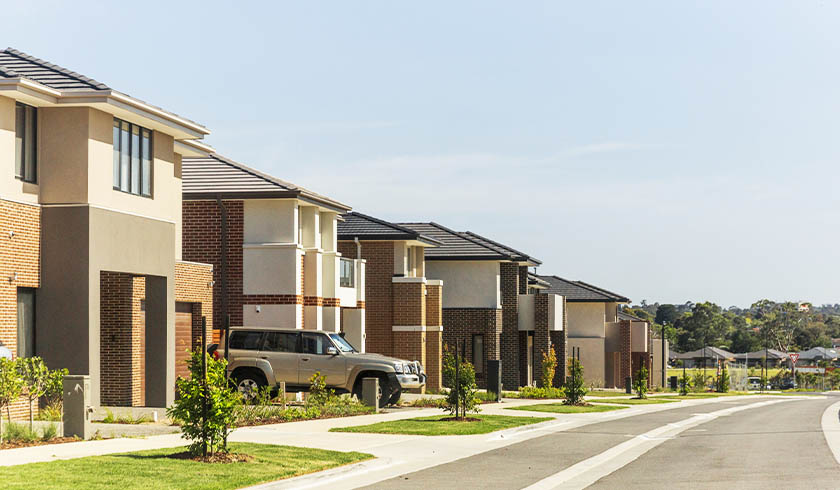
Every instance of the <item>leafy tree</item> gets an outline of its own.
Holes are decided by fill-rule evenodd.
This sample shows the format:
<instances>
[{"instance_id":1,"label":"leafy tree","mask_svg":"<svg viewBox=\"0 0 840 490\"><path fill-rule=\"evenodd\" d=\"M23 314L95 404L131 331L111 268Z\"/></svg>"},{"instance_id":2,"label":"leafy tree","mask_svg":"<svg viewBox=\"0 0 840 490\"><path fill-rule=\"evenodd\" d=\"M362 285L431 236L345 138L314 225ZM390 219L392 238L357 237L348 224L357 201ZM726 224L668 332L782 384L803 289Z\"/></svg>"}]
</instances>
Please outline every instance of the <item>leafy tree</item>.
<instances>
[{"instance_id":1,"label":"leafy tree","mask_svg":"<svg viewBox=\"0 0 840 490\"><path fill-rule=\"evenodd\" d=\"M557 365L557 359L556 354L553 348L549 347L548 351L543 354L541 366L542 370L541 386L545 388L552 387Z\"/></svg>"},{"instance_id":2,"label":"leafy tree","mask_svg":"<svg viewBox=\"0 0 840 490\"><path fill-rule=\"evenodd\" d=\"M235 416L235 409L241 396L232 389L225 375L227 363L224 358L215 359L199 348L191 353L188 365L191 376L186 379L180 377L175 381L179 395L173 406L166 410L169 417L181 421L181 428L184 438L190 440L189 451L193 456L201 456L205 447L209 456L221 451L227 453L227 435L231 432ZM202 355L206 361L206 385L202 377Z\"/></svg>"},{"instance_id":3,"label":"leafy tree","mask_svg":"<svg viewBox=\"0 0 840 490\"><path fill-rule=\"evenodd\" d=\"M727 343L726 335L731 325L731 319L724 316L720 307L710 302L693 304L689 313L680 317L676 323L678 334L678 342L681 348L688 350L701 349L704 345L721 347L725 347Z\"/></svg>"},{"instance_id":4,"label":"leafy tree","mask_svg":"<svg viewBox=\"0 0 840 490\"><path fill-rule=\"evenodd\" d=\"M455 358L453 353L448 344L443 344L442 367L442 382L443 386L450 389L454 387L455 373Z\"/></svg>"},{"instance_id":5,"label":"leafy tree","mask_svg":"<svg viewBox=\"0 0 840 490\"><path fill-rule=\"evenodd\" d=\"M678 311L676 306L671 304L661 304L656 311L655 320L654 318L655 323L662 325L673 325L677 319L680 315Z\"/></svg>"},{"instance_id":6,"label":"leafy tree","mask_svg":"<svg viewBox=\"0 0 840 490\"><path fill-rule=\"evenodd\" d=\"M5 406L9 420L11 420L9 406L21 396L24 385L17 368L17 361L12 360L0 357L0 414ZM2 441L3 427L2 424L2 415L0 415L0 444Z\"/></svg>"},{"instance_id":7,"label":"leafy tree","mask_svg":"<svg viewBox=\"0 0 840 490\"><path fill-rule=\"evenodd\" d=\"M583 368L579 360L570 357L569 362L569 375L566 380L564 404L571 405L583 405L585 396L587 391L583 375Z\"/></svg>"},{"instance_id":8,"label":"leafy tree","mask_svg":"<svg viewBox=\"0 0 840 490\"><path fill-rule=\"evenodd\" d=\"M28 402L30 430L33 430L34 420L33 407L32 409L33 402L46 394L50 381L50 372L41 357L32 357L30 358L18 358L16 361L16 366L20 377L23 383L23 393Z\"/></svg>"},{"instance_id":9,"label":"leafy tree","mask_svg":"<svg viewBox=\"0 0 840 490\"><path fill-rule=\"evenodd\" d=\"M730 378L726 362L723 365L719 375L716 381L716 391L720 393L726 393L729 391L730 383Z\"/></svg>"},{"instance_id":10,"label":"leafy tree","mask_svg":"<svg viewBox=\"0 0 840 490\"><path fill-rule=\"evenodd\" d=\"M679 386L680 390L680 395L687 395L692 386L691 375L685 374L678 379Z\"/></svg>"},{"instance_id":11,"label":"leafy tree","mask_svg":"<svg viewBox=\"0 0 840 490\"><path fill-rule=\"evenodd\" d=\"M633 387L636 392L639 399L643 399L647 398L646 394L648 389L648 372L645 366L641 366L633 380Z\"/></svg>"}]
</instances>

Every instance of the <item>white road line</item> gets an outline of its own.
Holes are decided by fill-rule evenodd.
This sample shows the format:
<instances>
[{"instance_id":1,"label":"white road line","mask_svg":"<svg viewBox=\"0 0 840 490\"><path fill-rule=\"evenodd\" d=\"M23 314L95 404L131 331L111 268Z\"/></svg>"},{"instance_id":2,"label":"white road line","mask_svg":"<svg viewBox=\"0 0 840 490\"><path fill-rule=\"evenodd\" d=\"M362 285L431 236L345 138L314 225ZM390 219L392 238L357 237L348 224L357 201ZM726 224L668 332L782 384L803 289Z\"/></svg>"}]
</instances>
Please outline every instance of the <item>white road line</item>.
<instances>
[{"instance_id":1,"label":"white road line","mask_svg":"<svg viewBox=\"0 0 840 490\"><path fill-rule=\"evenodd\" d=\"M823 413L821 420L822 429L826 442L833 454L837 462L840 463L840 400L827 408Z\"/></svg>"},{"instance_id":2,"label":"white road line","mask_svg":"<svg viewBox=\"0 0 840 490\"><path fill-rule=\"evenodd\" d=\"M618 470L665 441L673 438L687 430L720 417L741 411L794 400L792 399L780 399L760 402L728 408L709 413L696 414L679 422L667 424L647 432L615 446L597 455L582 461L566 469L548 477L526 488L530 490L539 490L559 488L568 489L581 489Z\"/></svg>"}]
</instances>

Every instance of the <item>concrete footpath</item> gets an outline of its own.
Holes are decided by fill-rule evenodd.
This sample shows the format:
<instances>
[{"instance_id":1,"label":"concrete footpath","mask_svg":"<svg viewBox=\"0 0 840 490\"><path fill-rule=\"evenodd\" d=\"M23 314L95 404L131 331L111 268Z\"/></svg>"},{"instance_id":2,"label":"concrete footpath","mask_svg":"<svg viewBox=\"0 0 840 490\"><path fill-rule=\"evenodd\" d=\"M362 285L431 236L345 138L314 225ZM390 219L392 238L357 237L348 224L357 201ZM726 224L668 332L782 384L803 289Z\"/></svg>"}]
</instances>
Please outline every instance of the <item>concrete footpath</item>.
<instances>
[{"instance_id":1,"label":"concrete footpath","mask_svg":"<svg viewBox=\"0 0 840 490\"><path fill-rule=\"evenodd\" d=\"M526 440L591 424L677 408L719 402L721 398L708 398L661 404L632 406L626 409L608 412L577 414L556 414L504 409L524 405L558 403L558 400L518 400L506 399L503 403L482 405L482 414L552 417L551 421L486 434L467 436L419 436L328 432L330 428L363 425L379 422L442 414L441 409L402 409L382 414L298 422L241 428L231 434L229 441L276 444L346 451L359 451L375 455L375 460L258 486L262 488L305 488L325 486L344 488L357 487L488 451ZM8 466L151 449L174 447L186 444L178 433L140 438L124 438L30 447L0 451L0 466ZM744 398L761 398L755 395L726 397L733 400Z\"/></svg>"}]
</instances>

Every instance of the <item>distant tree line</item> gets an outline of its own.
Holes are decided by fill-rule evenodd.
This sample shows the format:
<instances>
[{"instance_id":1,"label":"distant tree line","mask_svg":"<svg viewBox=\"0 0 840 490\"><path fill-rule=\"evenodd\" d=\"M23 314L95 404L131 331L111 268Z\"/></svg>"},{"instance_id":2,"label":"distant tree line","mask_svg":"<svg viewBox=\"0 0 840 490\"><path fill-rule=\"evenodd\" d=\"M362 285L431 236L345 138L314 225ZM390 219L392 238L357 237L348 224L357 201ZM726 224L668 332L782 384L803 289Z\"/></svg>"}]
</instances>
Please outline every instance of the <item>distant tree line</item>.
<instances>
[{"instance_id":1,"label":"distant tree line","mask_svg":"<svg viewBox=\"0 0 840 490\"><path fill-rule=\"evenodd\" d=\"M764 299L753 303L748 309L732 306L725 309L711 302L676 304L650 304L645 301L638 305L625 307L624 311L651 323L654 336L659 337L664 326L666 338L670 341L672 349L681 352L699 349L705 345L722 348L734 353L758 351L766 347L783 351L803 350L818 346L831 347L831 338L840 338L840 304L816 306L809 303L787 302L778 303Z\"/></svg>"}]
</instances>

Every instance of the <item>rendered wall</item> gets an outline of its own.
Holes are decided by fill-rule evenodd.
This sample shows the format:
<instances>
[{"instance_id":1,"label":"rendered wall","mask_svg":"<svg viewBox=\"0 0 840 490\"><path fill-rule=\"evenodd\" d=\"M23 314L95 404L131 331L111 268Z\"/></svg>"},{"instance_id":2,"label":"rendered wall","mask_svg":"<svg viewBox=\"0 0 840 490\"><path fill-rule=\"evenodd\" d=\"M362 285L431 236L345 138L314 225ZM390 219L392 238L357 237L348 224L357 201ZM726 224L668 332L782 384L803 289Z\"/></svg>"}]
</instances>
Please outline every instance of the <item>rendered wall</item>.
<instances>
[{"instance_id":1,"label":"rendered wall","mask_svg":"<svg viewBox=\"0 0 840 490\"><path fill-rule=\"evenodd\" d=\"M578 302L571 302L567 301L566 305L567 313L567 332L569 337L605 337L605 308L604 303L594 302L590 303Z\"/></svg>"},{"instance_id":2,"label":"rendered wall","mask_svg":"<svg viewBox=\"0 0 840 490\"><path fill-rule=\"evenodd\" d=\"M501 307L499 263L494 261L439 261L427 260L425 266L427 278L442 280L445 285L443 292L443 308L487 308L496 309Z\"/></svg>"}]
</instances>

